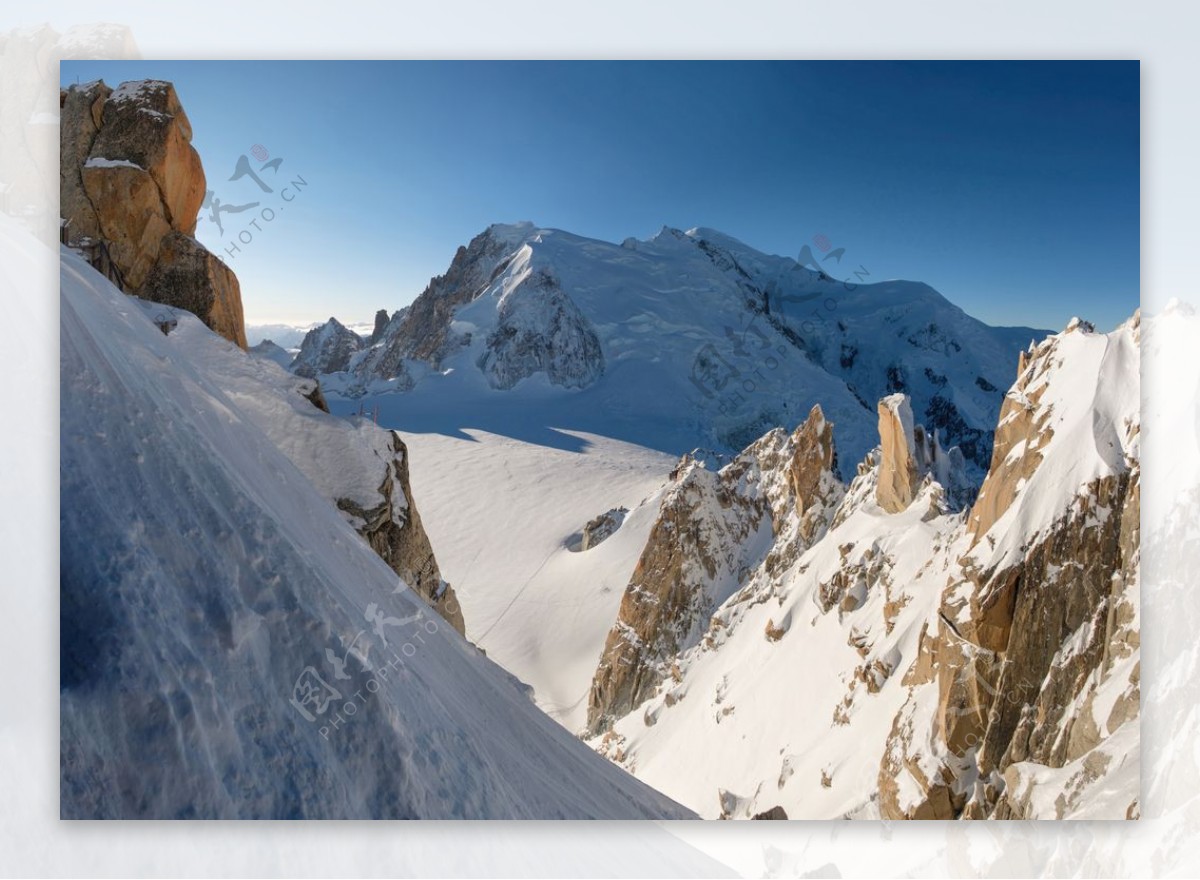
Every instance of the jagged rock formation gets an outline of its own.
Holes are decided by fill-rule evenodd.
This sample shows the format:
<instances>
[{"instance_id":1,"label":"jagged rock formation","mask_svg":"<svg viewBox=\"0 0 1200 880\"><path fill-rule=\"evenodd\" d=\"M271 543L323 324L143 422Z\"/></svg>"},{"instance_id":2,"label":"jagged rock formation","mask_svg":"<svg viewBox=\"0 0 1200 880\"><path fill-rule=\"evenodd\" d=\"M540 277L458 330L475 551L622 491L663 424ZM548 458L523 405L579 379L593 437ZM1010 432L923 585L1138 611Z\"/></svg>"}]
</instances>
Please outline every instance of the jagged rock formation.
<instances>
[{"instance_id":1,"label":"jagged rock formation","mask_svg":"<svg viewBox=\"0 0 1200 880\"><path fill-rule=\"evenodd\" d=\"M645 700L671 673L672 658L701 639L716 608L744 586L749 573L762 565L772 569L787 565L820 534L841 491L833 474L836 463L831 425L817 406L791 435L777 428L717 472L706 469L701 461L684 456L661 503L658 517L622 600L617 622L608 637L588 698L588 731L595 735ZM765 532L776 537L774 542L761 540Z\"/></svg>"},{"instance_id":2,"label":"jagged rock formation","mask_svg":"<svg viewBox=\"0 0 1200 880\"><path fill-rule=\"evenodd\" d=\"M244 348L246 344L240 289L235 273L194 239L198 211L204 198L206 179L199 157L191 145L192 129L171 82L149 80L124 83L112 91L102 81L69 87L61 92L61 206L67 244L79 247L93 259L115 269L109 274L127 294L191 311L217 332Z\"/></svg>"},{"instance_id":3,"label":"jagged rock formation","mask_svg":"<svg viewBox=\"0 0 1200 880\"><path fill-rule=\"evenodd\" d=\"M945 590L937 626L927 634L927 683L937 689L936 740L931 744L940 764L936 777L917 780L924 794L903 804L883 782L899 770L892 760L881 767L881 805L885 815L961 814L973 817L1024 818L1045 813L1031 802L1039 777L1078 762L1055 807L1058 817L1082 806L1074 796L1118 762L1103 744L1137 716L1138 676L1137 584L1139 564L1140 475L1136 383L1140 320L1137 316L1108 338L1077 321L1021 358L1018 379L1008 394L997 432L993 464L968 521L969 551L962 557L962 578ZM893 731L891 755L905 754L913 744L900 730ZM1072 382L1071 368L1086 374L1090 366L1098 388ZM1039 507L1045 509L1031 530L1009 511L1028 517Z\"/></svg>"},{"instance_id":4,"label":"jagged rock formation","mask_svg":"<svg viewBox=\"0 0 1200 880\"><path fill-rule=\"evenodd\" d=\"M395 432L387 432L391 435L392 457L386 465L384 478L379 488L379 504L366 509L353 498L336 498L336 505L351 517L357 530L408 586L436 610L461 635L465 635L465 624L462 610L451 586L442 578L436 558L414 502L410 479L407 447Z\"/></svg>"},{"instance_id":5,"label":"jagged rock formation","mask_svg":"<svg viewBox=\"0 0 1200 880\"><path fill-rule=\"evenodd\" d=\"M393 317L379 340L381 344L356 364L355 372L362 379L391 379L403 373L405 359L429 362L436 368L447 354L470 342L470 338L455 334L450 326L455 310L480 295L505 261L511 256L512 244L489 229L475 237L467 246L458 249L446 274L433 278L425 289L404 312Z\"/></svg>"},{"instance_id":6,"label":"jagged rock formation","mask_svg":"<svg viewBox=\"0 0 1200 880\"><path fill-rule=\"evenodd\" d=\"M545 268L530 273L501 297L497 312L498 324L488 336L485 349L477 364L494 388L509 389L522 380L539 373L545 374L551 384L572 388L581 388L590 385L604 372L604 360L599 340L590 324L570 298L564 294L554 274Z\"/></svg>"},{"instance_id":7,"label":"jagged rock formation","mask_svg":"<svg viewBox=\"0 0 1200 880\"><path fill-rule=\"evenodd\" d=\"M367 340L367 346L374 345L379 342L391 319L386 309L379 309L375 315L373 331Z\"/></svg>"},{"instance_id":8,"label":"jagged rock formation","mask_svg":"<svg viewBox=\"0 0 1200 880\"><path fill-rule=\"evenodd\" d=\"M792 526L771 536L756 528L745 488L773 482L760 471L731 490L722 472L697 481L708 489L689 504L672 485L598 669L588 709L596 749L703 814L747 818L778 807L793 817L975 818L1114 817L1137 816L1140 520L1139 316L1107 335L1080 321L1028 349L1005 399L989 471L972 508L950 501L962 460L913 423L909 402L902 394L879 401L880 446L864 457L850 486L833 485L814 541L796 543ZM749 562L723 600L696 602L707 582L686 572L727 572ZM708 520L739 527L702 530ZM700 756L716 753L723 761L707 766Z\"/></svg>"},{"instance_id":9,"label":"jagged rock formation","mask_svg":"<svg viewBox=\"0 0 1200 880\"><path fill-rule=\"evenodd\" d=\"M914 425L910 398L906 394L896 393L880 400L877 408L879 416L880 457L876 499L881 508L890 513L897 513L907 508L917 496L923 481L930 478L938 482L946 491L949 499L959 507L971 494L965 472L965 464L960 450L956 447L943 452L935 434L931 437L921 425Z\"/></svg>"},{"instance_id":10,"label":"jagged rock formation","mask_svg":"<svg viewBox=\"0 0 1200 880\"><path fill-rule=\"evenodd\" d=\"M322 374L344 371L349 366L352 356L363 348L364 340L332 317L326 323L310 330L306 335L295 359L290 366L291 371L300 376L314 378Z\"/></svg>"}]
</instances>

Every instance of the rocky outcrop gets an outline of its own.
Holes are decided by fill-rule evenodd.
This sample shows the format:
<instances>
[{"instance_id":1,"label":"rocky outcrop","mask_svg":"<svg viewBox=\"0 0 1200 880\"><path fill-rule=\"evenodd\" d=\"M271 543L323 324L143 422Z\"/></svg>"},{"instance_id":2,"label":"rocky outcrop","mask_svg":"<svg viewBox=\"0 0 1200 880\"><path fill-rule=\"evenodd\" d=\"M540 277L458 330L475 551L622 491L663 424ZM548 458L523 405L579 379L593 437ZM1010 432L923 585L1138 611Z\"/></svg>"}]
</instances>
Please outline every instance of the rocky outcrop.
<instances>
[{"instance_id":1,"label":"rocky outcrop","mask_svg":"<svg viewBox=\"0 0 1200 880\"><path fill-rule=\"evenodd\" d=\"M534 270L513 289L505 293L499 304L497 326L489 335L478 365L493 387L508 390L524 379L539 373L545 374L551 384L572 388L582 388L594 382L604 372L604 360L599 339L590 323L575 304L563 291L554 274L547 269Z\"/></svg>"},{"instance_id":2,"label":"rocky outcrop","mask_svg":"<svg viewBox=\"0 0 1200 880\"><path fill-rule=\"evenodd\" d=\"M379 309L375 316L373 330L367 341L367 345L373 345L380 341L391 319L388 313L385 309Z\"/></svg>"},{"instance_id":3,"label":"rocky outcrop","mask_svg":"<svg viewBox=\"0 0 1200 880\"><path fill-rule=\"evenodd\" d=\"M192 237L172 230L159 243L158 258L142 286L140 295L146 299L184 309L200 317L210 328L244 348L246 343L240 286L237 277L227 266Z\"/></svg>"},{"instance_id":4,"label":"rocky outcrop","mask_svg":"<svg viewBox=\"0 0 1200 880\"><path fill-rule=\"evenodd\" d=\"M454 333L450 326L455 310L480 295L514 251L511 243L490 228L477 235L466 247L459 247L446 274L433 278L425 289L401 315L394 316L385 330L378 346L358 363L355 372L365 381L391 379L405 374L404 361L410 359L428 362L436 368L445 356L470 342L470 337Z\"/></svg>"},{"instance_id":5,"label":"rocky outcrop","mask_svg":"<svg viewBox=\"0 0 1200 880\"><path fill-rule=\"evenodd\" d=\"M627 508L621 507L612 509L596 517L588 522L581 531L578 547L580 552L592 549L605 541L620 528L629 512Z\"/></svg>"},{"instance_id":6,"label":"rocky outcrop","mask_svg":"<svg viewBox=\"0 0 1200 880\"><path fill-rule=\"evenodd\" d=\"M310 378L325 374L343 371L349 367L352 356L363 348L364 343L362 338L332 317L326 323L308 331L294 360L290 366L291 371L298 375Z\"/></svg>"},{"instance_id":7,"label":"rocky outcrop","mask_svg":"<svg viewBox=\"0 0 1200 880\"><path fill-rule=\"evenodd\" d=\"M100 80L62 90L60 98L61 151L60 158L60 214L68 223L68 236L71 241L99 240L101 236L99 221L85 190L82 172L102 123L103 107L112 90Z\"/></svg>"},{"instance_id":8,"label":"rocky outcrop","mask_svg":"<svg viewBox=\"0 0 1200 880\"><path fill-rule=\"evenodd\" d=\"M762 565L778 570L792 563L803 549L819 537L842 493L836 477L832 427L818 407L813 408L805 422L790 435L778 428L757 441L718 472L706 469L701 461L684 456L660 504L658 516L623 597L616 622L608 637L589 693L587 731L596 735L648 698L671 673L672 658L701 639L716 608L745 584L749 574ZM767 523L778 540L769 547L756 546L749 539Z\"/></svg>"},{"instance_id":9,"label":"rocky outcrop","mask_svg":"<svg viewBox=\"0 0 1200 880\"><path fill-rule=\"evenodd\" d=\"M1095 782L1114 758L1106 743L1129 723L1136 725L1140 678L1137 583L1140 566L1140 473L1136 383L1140 320L1138 316L1106 338L1079 321L1024 355L997 428L992 466L963 530L967 550L944 592L937 617L922 635L921 659L906 674L912 692L891 733L879 776L881 813L887 818L950 817L1028 818L1038 814L1031 796L1038 783L1060 785L1058 817L1065 815L1070 793ZM896 778L905 771L920 795L899 798ZM1076 768L1060 780L1055 770ZM937 696L932 701L921 695L930 688Z\"/></svg>"},{"instance_id":10,"label":"rocky outcrop","mask_svg":"<svg viewBox=\"0 0 1200 880\"><path fill-rule=\"evenodd\" d=\"M894 394L881 400L878 405L881 457L876 495L877 501L886 512L895 513L906 509L915 497L920 477L916 461L916 456L913 417L908 398L902 394Z\"/></svg>"},{"instance_id":11,"label":"rocky outcrop","mask_svg":"<svg viewBox=\"0 0 1200 880\"><path fill-rule=\"evenodd\" d=\"M350 516L356 527L370 545L407 585L440 614L461 635L465 634L464 616L452 587L443 579L431 545L414 502L410 479L407 447L395 432L390 432L393 456L387 465L384 479L379 488L380 503L368 509L350 498L336 499L337 506Z\"/></svg>"},{"instance_id":12,"label":"rocky outcrop","mask_svg":"<svg viewBox=\"0 0 1200 880\"><path fill-rule=\"evenodd\" d=\"M127 82L112 91L101 82L68 87L61 94L60 172L61 206L67 244L79 247L94 260L103 260L107 274L128 294L193 312L215 331L244 348L246 344L240 290L235 274L193 238L207 182L199 156L191 144L192 128L171 83L154 80Z\"/></svg>"},{"instance_id":13,"label":"rocky outcrop","mask_svg":"<svg viewBox=\"0 0 1200 880\"><path fill-rule=\"evenodd\" d=\"M191 144L192 129L172 83L162 81L146 80L124 83L110 94L104 104L102 123L92 144L89 159L94 165L105 160L127 162L146 172L159 190L166 220L172 228L190 236L195 233L197 217L205 192L206 180L199 156Z\"/></svg>"},{"instance_id":14,"label":"rocky outcrop","mask_svg":"<svg viewBox=\"0 0 1200 880\"><path fill-rule=\"evenodd\" d=\"M931 435L920 425L914 425L910 398L901 392L880 399L877 409L879 418L880 458L876 497L878 505L889 513L897 513L908 508L916 497L925 479L930 477L942 486L951 505L958 509L972 494L966 475L964 458L956 446L944 452L935 434Z\"/></svg>"}]
</instances>

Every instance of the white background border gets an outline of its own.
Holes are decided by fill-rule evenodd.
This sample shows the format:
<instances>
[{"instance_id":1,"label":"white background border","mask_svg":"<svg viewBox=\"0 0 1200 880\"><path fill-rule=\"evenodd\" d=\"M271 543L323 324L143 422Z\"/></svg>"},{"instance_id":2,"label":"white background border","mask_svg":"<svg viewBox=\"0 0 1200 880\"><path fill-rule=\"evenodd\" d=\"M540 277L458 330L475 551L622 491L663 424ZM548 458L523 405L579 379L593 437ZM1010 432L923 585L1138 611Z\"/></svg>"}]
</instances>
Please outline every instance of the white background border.
<instances>
[{"instance_id":1,"label":"white background border","mask_svg":"<svg viewBox=\"0 0 1200 880\"><path fill-rule=\"evenodd\" d=\"M1143 591L1143 820L1136 823L410 823L65 823L58 820L57 681L57 248L53 224L42 218L28 235L0 216L0 303L5 304L0 349L8 382L0 440L0 558L3 562L0 643L0 872L16 875L567 876L890 876L1127 876L1200 872L1197 731L1197 597L1191 586L1199 540L1172 542L1146 563ZM56 102L58 57L25 51L38 27L48 22L58 32L99 19L128 27L138 58L1134 58L1142 62L1143 302L1147 314L1160 311L1171 297L1194 301L1198 191L1200 6L1179 2L879 2L816 3L614 2L589 6L564 2L316 5L243 1L184 4L106 3L0 4L0 181L10 181L21 142L39 168L57 168L57 135L41 139L5 110L42 93ZM1196 475L1169 468L1178 444L1197 444L1197 376L1185 351L1145 354L1144 543L1180 512L1198 519ZM44 194L45 219L57 216L57 174Z\"/></svg>"}]
</instances>

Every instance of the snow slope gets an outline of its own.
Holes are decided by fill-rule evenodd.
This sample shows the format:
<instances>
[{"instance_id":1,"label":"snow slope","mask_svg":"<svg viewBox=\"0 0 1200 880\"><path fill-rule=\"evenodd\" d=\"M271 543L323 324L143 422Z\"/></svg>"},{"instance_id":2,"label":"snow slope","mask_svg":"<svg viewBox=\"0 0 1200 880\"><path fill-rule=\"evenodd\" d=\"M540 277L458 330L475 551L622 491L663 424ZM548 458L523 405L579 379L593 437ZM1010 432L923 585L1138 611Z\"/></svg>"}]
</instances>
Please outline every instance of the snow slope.
<instances>
[{"instance_id":1,"label":"snow slope","mask_svg":"<svg viewBox=\"0 0 1200 880\"><path fill-rule=\"evenodd\" d=\"M485 650L487 655L533 688L538 705L572 731L580 731L585 720L587 693L609 628L613 623L628 578L658 510L659 491L676 458L605 437L577 432L560 435L578 450L561 449L468 427L455 438L435 432L400 432L411 454L413 490L444 575L454 586L466 614L467 638ZM619 529L600 545L581 553L572 550L584 525L599 514L622 505L631 511ZM382 398L380 420L386 424L394 415L389 406L404 406L405 396Z\"/></svg>"},{"instance_id":2,"label":"snow slope","mask_svg":"<svg viewBox=\"0 0 1200 880\"><path fill-rule=\"evenodd\" d=\"M679 817L687 812L606 763L533 706L524 687L443 625L406 589L397 590L394 575L224 389L220 388L128 299L71 253L63 252L61 282L61 810L64 817L366 818L371 817Z\"/></svg>"}]
</instances>

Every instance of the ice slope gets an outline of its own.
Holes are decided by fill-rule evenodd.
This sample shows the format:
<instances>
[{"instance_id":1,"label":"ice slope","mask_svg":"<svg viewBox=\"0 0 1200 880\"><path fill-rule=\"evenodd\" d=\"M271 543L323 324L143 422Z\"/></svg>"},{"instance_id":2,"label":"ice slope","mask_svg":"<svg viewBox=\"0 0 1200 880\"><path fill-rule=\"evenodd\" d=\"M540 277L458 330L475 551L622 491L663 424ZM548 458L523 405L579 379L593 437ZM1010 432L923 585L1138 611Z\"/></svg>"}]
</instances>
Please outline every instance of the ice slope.
<instances>
[{"instance_id":1,"label":"ice slope","mask_svg":"<svg viewBox=\"0 0 1200 880\"><path fill-rule=\"evenodd\" d=\"M397 587L393 574L241 408L147 319L136 305L70 253L63 253L61 280L61 812L64 817L366 818L371 817L673 817L687 812L604 762L531 704L526 689L430 615L410 592Z\"/></svg>"}]
</instances>

